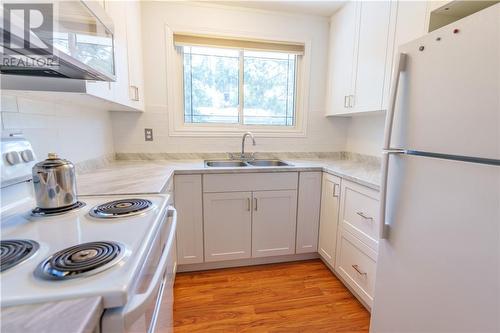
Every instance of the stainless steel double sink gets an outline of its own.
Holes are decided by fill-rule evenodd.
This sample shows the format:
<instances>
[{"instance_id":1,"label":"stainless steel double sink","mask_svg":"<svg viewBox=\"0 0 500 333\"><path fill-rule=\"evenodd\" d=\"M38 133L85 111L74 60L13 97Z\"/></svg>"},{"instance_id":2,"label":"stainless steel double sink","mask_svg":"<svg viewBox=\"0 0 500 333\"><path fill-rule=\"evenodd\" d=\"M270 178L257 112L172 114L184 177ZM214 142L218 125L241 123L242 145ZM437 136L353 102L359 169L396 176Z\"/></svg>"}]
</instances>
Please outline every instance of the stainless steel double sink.
<instances>
[{"instance_id":1,"label":"stainless steel double sink","mask_svg":"<svg viewBox=\"0 0 500 333\"><path fill-rule=\"evenodd\" d=\"M292 166L292 165L283 161L279 160L263 160L265 159L260 160L256 159L257 160L242 161L244 160L205 160L205 167L273 167L288 166Z\"/></svg>"}]
</instances>

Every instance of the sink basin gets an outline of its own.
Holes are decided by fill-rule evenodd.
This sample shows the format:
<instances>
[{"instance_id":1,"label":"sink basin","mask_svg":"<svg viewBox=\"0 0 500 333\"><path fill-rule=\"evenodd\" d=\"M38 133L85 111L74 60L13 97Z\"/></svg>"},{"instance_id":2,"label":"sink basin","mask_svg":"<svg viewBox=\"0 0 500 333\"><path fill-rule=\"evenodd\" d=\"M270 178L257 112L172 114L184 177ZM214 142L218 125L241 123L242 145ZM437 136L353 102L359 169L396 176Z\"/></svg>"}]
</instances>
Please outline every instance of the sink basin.
<instances>
[{"instance_id":1,"label":"sink basin","mask_svg":"<svg viewBox=\"0 0 500 333\"><path fill-rule=\"evenodd\" d=\"M263 167L268 166L290 166L290 164L280 160L251 160L253 161L248 161L247 163L253 166L259 166Z\"/></svg>"},{"instance_id":2,"label":"sink basin","mask_svg":"<svg viewBox=\"0 0 500 333\"><path fill-rule=\"evenodd\" d=\"M220 160L216 161L205 161L205 166L210 167L248 167L248 164L242 161L232 160Z\"/></svg>"}]
</instances>

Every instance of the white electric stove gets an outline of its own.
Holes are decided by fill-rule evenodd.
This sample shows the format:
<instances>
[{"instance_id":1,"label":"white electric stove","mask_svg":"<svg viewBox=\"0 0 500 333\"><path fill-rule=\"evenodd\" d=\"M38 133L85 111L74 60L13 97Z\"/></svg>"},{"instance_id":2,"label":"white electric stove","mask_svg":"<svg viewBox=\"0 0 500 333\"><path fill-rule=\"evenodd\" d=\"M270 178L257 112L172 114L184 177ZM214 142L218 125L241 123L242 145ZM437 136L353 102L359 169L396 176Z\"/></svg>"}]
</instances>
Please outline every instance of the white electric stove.
<instances>
[{"instance_id":1,"label":"white electric stove","mask_svg":"<svg viewBox=\"0 0 500 333\"><path fill-rule=\"evenodd\" d=\"M36 205L32 193L32 185L27 174L36 160L23 161L22 152L32 148L24 139L2 140L2 202L0 212L1 222L1 307L47 302L94 296L101 296L105 310L101 323L101 332L154 331L160 305L171 303L173 299L165 301L165 291L171 299L176 266L175 241L176 213L169 194L121 196L82 196L78 198L81 203L73 209L47 212L34 210ZM6 155L13 152L19 152L18 163L10 164Z\"/></svg>"}]
</instances>

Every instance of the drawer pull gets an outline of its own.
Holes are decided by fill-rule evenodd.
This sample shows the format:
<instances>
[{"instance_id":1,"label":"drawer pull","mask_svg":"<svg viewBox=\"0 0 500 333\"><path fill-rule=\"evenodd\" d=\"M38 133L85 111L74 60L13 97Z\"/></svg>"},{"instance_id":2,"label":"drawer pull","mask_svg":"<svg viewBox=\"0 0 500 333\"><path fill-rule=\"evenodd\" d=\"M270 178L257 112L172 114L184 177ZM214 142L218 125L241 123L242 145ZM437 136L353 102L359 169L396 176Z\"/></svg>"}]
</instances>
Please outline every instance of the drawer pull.
<instances>
[{"instance_id":1,"label":"drawer pull","mask_svg":"<svg viewBox=\"0 0 500 333\"><path fill-rule=\"evenodd\" d=\"M247 211L251 211L251 199L249 198L247 198Z\"/></svg>"},{"instance_id":2,"label":"drawer pull","mask_svg":"<svg viewBox=\"0 0 500 333\"><path fill-rule=\"evenodd\" d=\"M361 212L357 212L355 213L364 219L368 220L373 221L373 217L371 217L364 214L366 213Z\"/></svg>"},{"instance_id":3,"label":"drawer pull","mask_svg":"<svg viewBox=\"0 0 500 333\"><path fill-rule=\"evenodd\" d=\"M365 272L363 272L360 270L358 265L352 265L353 269L359 274L363 276L367 276L367 273Z\"/></svg>"}]
</instances>

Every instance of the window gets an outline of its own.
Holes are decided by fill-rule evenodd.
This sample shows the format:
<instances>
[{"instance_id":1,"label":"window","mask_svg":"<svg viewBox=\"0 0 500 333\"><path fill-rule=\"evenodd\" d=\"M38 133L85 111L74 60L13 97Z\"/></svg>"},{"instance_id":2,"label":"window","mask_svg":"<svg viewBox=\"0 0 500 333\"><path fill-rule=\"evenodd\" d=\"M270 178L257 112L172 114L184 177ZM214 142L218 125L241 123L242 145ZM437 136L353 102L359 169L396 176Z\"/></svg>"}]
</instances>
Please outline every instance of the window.
<instances>
[{"instance_id":1,"label":"window","mask_svg":"<svg viewBox=\"0 0 500 333\"><path fill-rule=\"evenodd\" d=\"M167 75L168 82L167 87L169 109L175 112L169 112L169 134L175 136L201 136L208 135L227 136L240 135L244 131L250 130L270 136L304 136L306 127L307 105L309 66L306 56L306 44L301 42L283 42L208 36L171 32L170 36L173 47L167 52L168 71L176 75Z\"/></svg>"},{"instance_id":2,"label":"window","mask_svg":"<svg viewBox=\"0 0 500 333\"><path fill-rule=\"evenodd\" d=\"M249 125L260 125L293 126L295 117L296 55L287 53L254 51L203 47L183 46L184 99L184 122L189 123L225 123Z\"/></svg>"},{"instance_id":3,"label":"window","mask_svg":"<svg viewBox=\"0 0 500 333\"><path fill-rule=\"evenodd\" d=\"M256 41L182 35L174 35L174 40L182 57L184 124L208 124L254 126L292 127L296 125L297 75L298 57L303 50L303 45Z\"/></svg>"}]
</instances>

